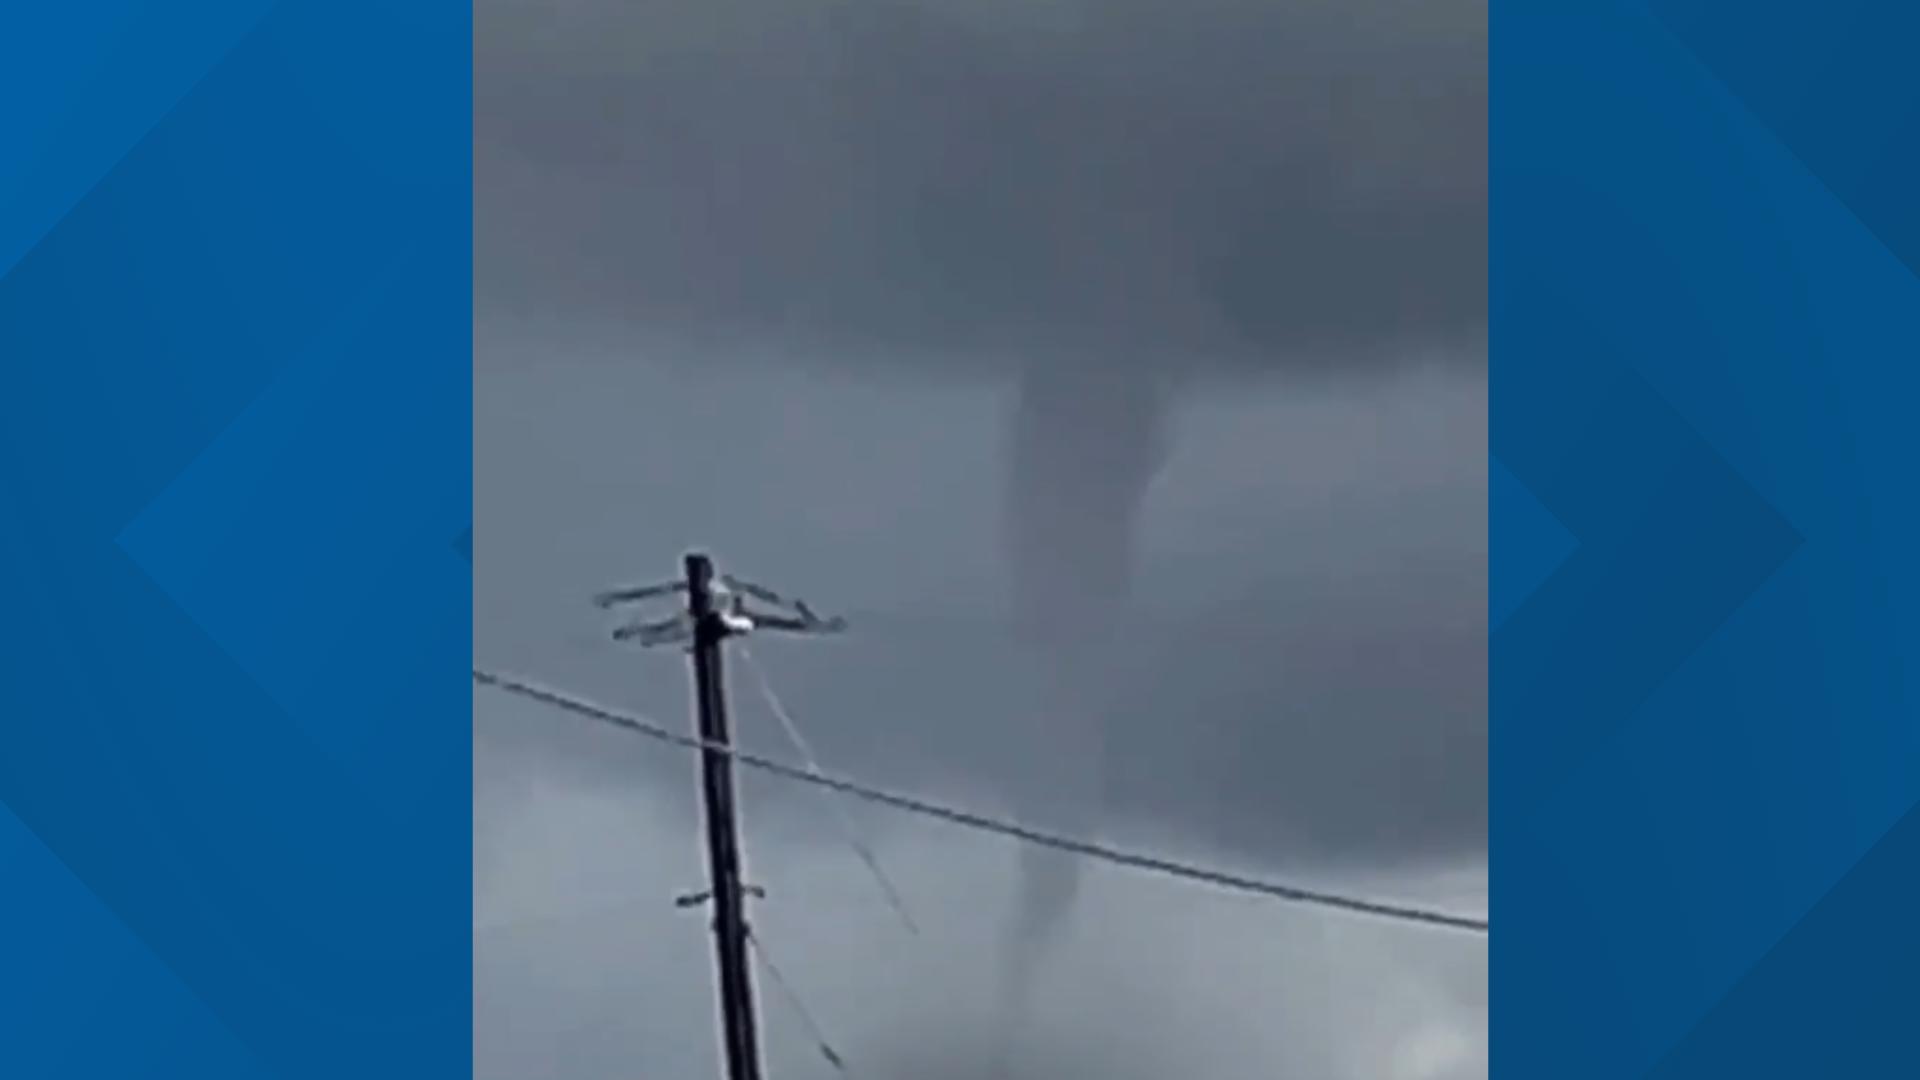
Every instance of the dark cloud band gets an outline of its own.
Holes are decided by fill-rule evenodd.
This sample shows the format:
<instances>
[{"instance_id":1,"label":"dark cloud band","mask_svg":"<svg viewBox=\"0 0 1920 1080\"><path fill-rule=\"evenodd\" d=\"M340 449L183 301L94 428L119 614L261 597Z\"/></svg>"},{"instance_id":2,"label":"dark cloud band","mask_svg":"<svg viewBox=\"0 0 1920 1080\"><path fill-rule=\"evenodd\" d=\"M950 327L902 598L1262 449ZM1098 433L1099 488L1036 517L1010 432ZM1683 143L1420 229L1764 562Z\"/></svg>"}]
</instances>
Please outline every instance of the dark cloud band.
<instances>
[{"instance_id":1,"label":"dark cloud band","mask_svg":"<svg viewBox=\"0 0 1920 1080\"><path fill-rule=\"evenodd\" d=\"M974 368L1081 352L1153 366L1359 364L1395 355L1404 342L1473 341L1485 321L1486 105L1484 5L1463 0L1424 4L1064 3L1012 7L868 0L807 4L580 1L555 7L487 5L476 17L476 284L483 313L539 318L578 313L692 338L780 342L787 355Z\"/></svg>"}]
</instances>

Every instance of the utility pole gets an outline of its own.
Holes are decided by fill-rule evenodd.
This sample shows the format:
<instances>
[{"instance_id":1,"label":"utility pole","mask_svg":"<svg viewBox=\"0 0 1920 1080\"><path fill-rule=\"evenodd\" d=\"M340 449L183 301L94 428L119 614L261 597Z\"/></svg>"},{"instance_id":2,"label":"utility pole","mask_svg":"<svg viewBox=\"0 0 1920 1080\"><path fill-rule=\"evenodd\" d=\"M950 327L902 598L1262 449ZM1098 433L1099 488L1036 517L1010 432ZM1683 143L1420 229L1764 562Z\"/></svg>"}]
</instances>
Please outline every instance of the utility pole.
<instances>
[{"instance_id":1,"label":"utility pole","mask_svg":"<svg viewBox=\"0 0 1920 1080\"><path fill-rule=\"evenodd\" d=\"M680 907L711 899L725 1062L728 1080L762 1080L749 952L749 929L744 908L746 895L762 892L743 883L736 815L722 651L724 640L760 629L816 634L843 631L843 620L818 618L804 603L787 601L766 588L716 574L711 560L702 553L687 554L682 581L603 593L596 601L602 608L679 593L686 596L685 612L659 622L627 624L614 632L615 640L638 639L644 646L686 642L691 653L699 737L708 745L701 753L701 776L710 885L707 894L680 898ZM795 612L792 616L749 610L745 602L748 597Z\"/></svg>"},{"instance_id":2,"label":"utility pole","mask_svg":"<svg viewBox=\"0 0 1920 1080\"><path fill-rule=\"evenodd\" d=\"M761 1072L757 1036L735 814L731 757L712 746L702 752L701 766L710 881L715 912L714 923L726 1062L729 1080L759 1080ZM705 555L688 554L685 566L699 736L715 746L730 746L720 643L732 632L713 602L713 566Z\"/></svg>"}]
</instances>

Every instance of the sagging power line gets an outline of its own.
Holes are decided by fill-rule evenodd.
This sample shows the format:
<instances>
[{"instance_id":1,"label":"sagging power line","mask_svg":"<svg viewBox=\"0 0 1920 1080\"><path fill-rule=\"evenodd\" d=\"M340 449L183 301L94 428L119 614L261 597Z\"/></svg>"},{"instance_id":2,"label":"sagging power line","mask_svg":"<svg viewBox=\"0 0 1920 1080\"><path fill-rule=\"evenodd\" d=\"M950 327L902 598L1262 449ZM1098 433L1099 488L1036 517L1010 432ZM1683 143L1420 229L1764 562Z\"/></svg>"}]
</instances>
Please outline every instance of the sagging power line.
<instances>
[{"instance_id":1,"label":"sagging power line","mask_svg":"<svg viewBox=\"0 0 1920 1080\"><path fill-rule=\"evenodd\" d=\"M1279 900L1390 920L1487 935L1489 920L1410 905L1377 901L1274 882L1121 849L1048 832L881 789L737 749L730 744L687 735L641 717L513 677L475 667L472 672L475 683L683 748L723 756L745 767L903 811L1083 857Z\"/></svg>"}]
</instances>

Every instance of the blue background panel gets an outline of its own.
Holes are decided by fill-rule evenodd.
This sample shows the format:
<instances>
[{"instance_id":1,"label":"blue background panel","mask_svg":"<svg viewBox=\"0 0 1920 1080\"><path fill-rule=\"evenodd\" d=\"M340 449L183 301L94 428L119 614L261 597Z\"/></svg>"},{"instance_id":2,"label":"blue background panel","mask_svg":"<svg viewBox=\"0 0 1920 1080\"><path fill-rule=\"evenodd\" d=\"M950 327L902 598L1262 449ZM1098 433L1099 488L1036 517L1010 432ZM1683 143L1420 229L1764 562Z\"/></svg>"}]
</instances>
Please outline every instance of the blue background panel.
<instances>
[{"instance_id":1,"label":"blue background panel","mask_svg":"<svg viewBox=\"0 0 1920 1080\"><path fill-rule=\"evenodd\" d=\"M104 3L23 8L0 50L0 444L0 664L0 1071L11 1077L465 1077L470 1075L470 567L461 545L471 523L470 13L466 5L219 1L206 4Z\"/></svg>"},{"instance_id":2,"label":"blue background panel","mask_svg":"<svg viewBox=\"0 0 1920 1080\"><path fill-rule=\"evenodd\" d=\"M1500 928L1492 943L1494 1077L1884 1077L1920 1075L1909 1028L1920 1011L1920 809L1920 726L1911 692L1920 610L1920 521L1913 479L1920 429L1912 420L1920 379L1920 79L1912 74L1920 6L1898 2L1773 5L1608 0L1597 4L1493 4L1493 416L1492 889Z\"/></svg>"}]
</instances>

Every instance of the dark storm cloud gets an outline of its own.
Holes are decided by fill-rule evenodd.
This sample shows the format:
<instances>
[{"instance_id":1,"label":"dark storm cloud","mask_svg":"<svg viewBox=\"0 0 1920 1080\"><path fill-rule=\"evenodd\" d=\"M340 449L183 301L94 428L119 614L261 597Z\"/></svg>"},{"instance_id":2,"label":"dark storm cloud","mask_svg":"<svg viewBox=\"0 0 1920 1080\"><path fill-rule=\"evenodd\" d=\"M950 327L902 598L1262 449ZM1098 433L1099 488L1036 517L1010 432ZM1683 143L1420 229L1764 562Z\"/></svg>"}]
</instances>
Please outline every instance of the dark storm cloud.
<instances>
[{"instance_id":1,"label":"dark storm cloud","mask_svg":"<svg viewBox=\"0 0 1920 1080\"><path fill-rule=\"evenodd\" d=\"M1154 3L709 0L486 4L475 11L476 301L486 317L614 321L688 339L780 343L784 354L907 365L945 354L957 370L1083 352L1173 369L1223 359L1256 365L1360 362L1401 344L1474 339L1485 312L1485 5L1474 0Z\"/></svg>"},{"instance_id":2,"label":"dark storm cloud","mask_svg":"<svg viewBox=\"0 0 1920 1080\"><path fill-rule=\"evenodd\" d=\"M1143 0L665 0L492 1L475 9L476 307L483 326L519 328L480 336L482 367L523 370L602 350L635 369L594 375L608 399L604 444L547 462L534 486L644 498L655 512L610 528L627 542L654 537L669 568L677 545L784 529L778 516L733 515L688 532L688 497L666 495L672 465L633 464L642 438L672 455L725 415L780 440L725 448L743 507L784 481L817 502L830 490L861 492L842 518L876 522L865 565L814 546L799 567L834 584L925 557L926 531L900 509L924 475L855 483L846 451L831 465L786 403L758 413L724 400L670 418L653 406L668 385L633 359L639 342L672 342L648 353L699 367L742 364L752 355L922 377L1019 370L1092 361L1160 372L1378 370L1467 341L1449 356L1478 366L1486 271L1486 31L1482 0L1147 3ZM1377 487L1401 482L1357 468L1334 504L1255 507L1260 537L1347 528L1328 545L1374 553L1372 570L1344 584L1282 543L1194 573L1217 583L1276 573L1178 618L1147 609L1114 671L1106 786L1120 810L1189 823L1265 854L1451 852L1485 843L1484 436L1442 450L1474 476L1427 497ZM1019 647L1008 626L935 624L914 632L879 631L797 673L795 691L831 725L849 712L834 689L858 681L867 706L821 736L847 765L914 781L929 773L998 776L1017 763ZM1022 544L1069 591L1083 568L1124 558L1132 525L1123 497L1083 513L1099 465L1139 456L1090 394L1022 464L1026 475L1079 470L1025 500L1039 509ZM589 528L579 502L544 516L482 500L483 529L528 531L550 546L560 530ZM492 488L545 440L588 435L578 415L550 418L480 466ZM1299 470L1330 451L1280 433L1246 448L1240 471ZM1393 446L1407 439L1362 407L1329 413ZM930 414L891 438L926 439L945 422ZM1390 512L1359 521L1338 502L1391 503ZM1132 467L1097 479L1144 490L1148 475ZM518 420L482 421L482 439L506 440ZM1446 419L1477 431L1484 405ZM677 440L637 434L636 424L678 430ZM853 417L829 409L811 422L846 426ZM988 557L1007 555L1001 540L979 534ZM874 716L908 717L873 735ZM493 574L482 534L478 571Z\"/></svg>"}]
</instances>

